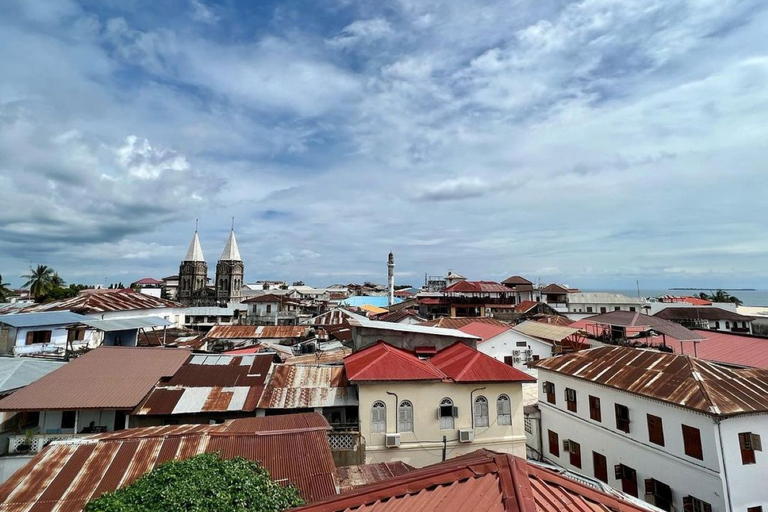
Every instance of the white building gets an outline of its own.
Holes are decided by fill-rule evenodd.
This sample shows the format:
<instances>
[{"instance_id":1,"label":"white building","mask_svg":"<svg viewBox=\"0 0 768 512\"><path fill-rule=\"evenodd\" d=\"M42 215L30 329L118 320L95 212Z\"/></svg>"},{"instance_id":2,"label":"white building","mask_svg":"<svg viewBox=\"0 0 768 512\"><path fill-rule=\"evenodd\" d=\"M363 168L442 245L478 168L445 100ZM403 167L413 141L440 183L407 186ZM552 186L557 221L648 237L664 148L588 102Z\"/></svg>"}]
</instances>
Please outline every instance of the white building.
<instances>
[{"instance_id":1,"label":"white building","mask_svg":"<svg viewBox=\"0 0 768 512\"><path fill-rule=\"evenodd\" d=\"M547 461L597 478L616 488L654 503L663 510L723 511L734 512L757 511L768 502L765 477L768 473L768 456L762 452L761 438L768 435L768 370L730 369L690 357L615 346L606 346L540 361L536 364L539 374L540 429L543 446L539 450Z\"/></svg>"},{"instance_id":2,"label":"white building","mask_svg":"<svg viewBox=\"0 0 768 512\"><path fill-rule=\"evenodd\" d=\"M712 306L668 307L654 314L655 317L675 322L690 328L706 329L747 334L752 334L753 317L747 316L728 310Z\"/></svg>"},{"instance_id":3,"label":"white building","mask_svg":"<svg viewBox=\"0 0 768 512\"><path fill-rule=\"evenodd\" d=\"M535 380L526 374L497 361L460 342L437 352L408 351L380 342L344 358L347 379L358 387L360 431L365 443L366 463L400 461L419 467L443 460L443 451L450 457L485 448L520 456L525 455L525 437L523 423L522 384Z\"/></svg>"},{"instance_id":4,"label":"white building","mask_svg":"<svg viewBox=\"0 0 768 512\"><path fill-rule=\"evenodd\" d=\"M579 292L566 294L567 309L569 318L573 313L596 314L603 314L613 311L622 311L643 312L642 308L646 303L644 299L630 297L625 295L612 293L587 293Z\"/></svg>"}]
</instances>

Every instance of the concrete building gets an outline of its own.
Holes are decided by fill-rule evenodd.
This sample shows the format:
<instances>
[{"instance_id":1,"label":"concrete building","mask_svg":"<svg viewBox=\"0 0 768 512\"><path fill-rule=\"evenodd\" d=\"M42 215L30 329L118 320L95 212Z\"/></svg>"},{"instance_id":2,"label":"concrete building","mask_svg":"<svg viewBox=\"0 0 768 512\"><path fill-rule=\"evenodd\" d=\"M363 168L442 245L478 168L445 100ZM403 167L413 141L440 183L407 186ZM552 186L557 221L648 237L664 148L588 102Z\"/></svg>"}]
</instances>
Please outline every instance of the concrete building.
<instances>
[{"instance_id":1,"label":"concrete building","mask_svg":"<svg viewBox=\"0 0 768 512\"><path fill-rule=\"evenodd\" d=\"M740 512L758 510L768 502L768 495L764 483L768 468L768 459L762 451L761 436L768 436L768 370L730 369L690 357L624 347L607 346L538 361L540 426L530 430L541 432L542 445L538 449L547 461L595 477L624 492L643 498L664 510L680 510Z\"/></svg>"},{"instance_id":2,"label":"concrete building","mask_svg":"<svg viewBox=\"0 0 768 512\"><path fill-rule=\"evenodd\" d=\"M524 457L525 451L522 406L522 383L535 381L530 376L495 360L462 343L456 343L429 357L381 342L344 358L348 380L358 388L360 423L360 433L365 441L366 462L383 462L400 460L417 467L439 462L443 449L453 456L484 448Z\"/></svg>"},{"instance_id":3,"label":"concrete building","mask_svg":"<svg viewBox=\"0 0 768 512\"><path fill-rule=\"evenodd\" d=\"M620 311L643 312L642 308L645 303L643 299L635 298L620 294L610 293L588 293L578 292L565 295L568 313L582 313L590 315L598 314L602 314L613 311ZM580 318L570 317L574 319Z\"/></svg>"},{"instance_id":4,"label":"concrete building","mask_svg":"<svg viewBox=\"0 0 768 512\"><path fill-rule=\"evenodd\" d=\"M656 317L674 322L692 329L704 329L747 334L751 334L754 317L747 316L717 307L708 306L700 307L668 307L653 315Z\"/></svg>"}]
</instances>

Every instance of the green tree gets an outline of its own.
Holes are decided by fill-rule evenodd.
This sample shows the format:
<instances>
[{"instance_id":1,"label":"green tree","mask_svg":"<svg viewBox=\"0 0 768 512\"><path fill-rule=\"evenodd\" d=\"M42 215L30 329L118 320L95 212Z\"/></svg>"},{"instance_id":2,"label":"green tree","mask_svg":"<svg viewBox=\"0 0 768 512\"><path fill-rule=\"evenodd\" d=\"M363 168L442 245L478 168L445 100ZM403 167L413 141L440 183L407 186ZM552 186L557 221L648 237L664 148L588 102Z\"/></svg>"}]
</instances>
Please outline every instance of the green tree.
<instances>
[{"instance_id":1,"label":"green tree","mask_svg":"<svg viewBox=\"0 0 768 512\"><path fill-rule=\"evenodd\" d=\"M7 287L11 286L10 285L9 283L4 283L2 277L2 275L0 275L0 302L3 302L7 300L8 296L12 294L13 293L11 289Z\"/></svg>"},{"instance_id":2,"label":"green tree","mask_svg":"<svg viewBox=\"0 0 768 512\"><path fill-rule=\"evenodd\" d=\"M215 453L207 453L183 460L176 460L164 463L126 487L100 496L86 505L85 512L248 512L277 512L303 504L295 487L283 487L270 479L268 471L257 464L241 457L225 460Z\"/></svg>"},{"instance_id":3,"label":"green tree","mask_svg":"<svg viewBox=\"0 0 768 512\"><path fill-rule=\"evenodd\" d=\"M42 297L53 288L53 280L55 273L53 269L45 265L38 265L36 269L30 268L30 273L20 276L28 281L22 286L29 289L35 299L36 300Z\"/></svg>"},{"instance_id":4,"label":"green tree","mask_svg":"<svg viewBox=\"0 0 768 512\"><path fill-rule=\"evenodd\" d=\"M704 293L700 293L700 298L714 302L727 303L733 303L738 306L742 305L742 301L736 297L731 295L727 292L719 288L716 292L709 294Z\"/></svg>"}]
</instances>

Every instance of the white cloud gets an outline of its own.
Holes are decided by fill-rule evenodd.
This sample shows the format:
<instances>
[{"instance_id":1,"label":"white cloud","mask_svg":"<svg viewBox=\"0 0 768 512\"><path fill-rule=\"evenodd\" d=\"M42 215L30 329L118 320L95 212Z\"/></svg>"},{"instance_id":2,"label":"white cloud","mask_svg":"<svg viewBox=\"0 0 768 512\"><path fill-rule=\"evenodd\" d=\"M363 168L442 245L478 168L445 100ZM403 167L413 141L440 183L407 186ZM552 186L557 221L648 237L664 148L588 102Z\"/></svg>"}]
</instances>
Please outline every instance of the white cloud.
<instances>
[{"instance_id":1,"label":"white cloud","mask_svg":"<svg viewBox=\"0 0 768 512\"><path fill-rule=\"evenodd\" d=\"M364 20L357 20L343 28L339 34L326 42L331 46L335 48L347 48L362 44L368 43L390 36L393 32L391 25L386 19L379 18Z\"/></svg>"}]
</instances>

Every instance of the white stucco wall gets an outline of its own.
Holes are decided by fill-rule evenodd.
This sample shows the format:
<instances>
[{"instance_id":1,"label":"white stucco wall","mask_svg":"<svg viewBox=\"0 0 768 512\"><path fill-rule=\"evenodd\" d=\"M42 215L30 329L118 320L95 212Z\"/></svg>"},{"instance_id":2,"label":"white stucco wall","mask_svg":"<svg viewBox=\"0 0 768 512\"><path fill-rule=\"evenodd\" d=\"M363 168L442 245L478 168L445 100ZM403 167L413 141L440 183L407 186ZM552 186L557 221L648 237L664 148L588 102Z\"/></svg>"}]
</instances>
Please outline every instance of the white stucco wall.
<instances>
[{"instance_id":1,"label":"white stucco wall","mask_svg":"<svg viewBox=\"0 0 768 512\"><path fill-rule=\"evenodd\" d=\"M106 426L109 431L113 430L115 418L115 410L81 410L78 415L76 429L70 428L61 428L62 415L62 411L44 411L40 412L40 431L42 434L49 433L78 433L92 421L98 426Z\"/></svg>"},{"instance_id":2,"label":"white stucco wall","mask_svg":"<svg viewBox=\"0 0 768 512\"><path fill-rule=\"evenodd\" d=\"M514 367L523 371L527 371L525 349L531 349L533 356L538 356L542 359L552 356L552 345L510 329L494 337L479 343L477 349L481 352L490 356L502 362L506 356L514 356L514 351L519 350L520 361L513 364ZM518 343L523 344L523 346L518 346Z\"/></svg>"},{"instance_id":3,"label":"white stucco wall","mask_svg":"<svg viewBox=\"0 0 768 512\"><path fill-rule=\"evenodd\" d=\"M484 448L525 457L525 439L523 421L521 384L510 383L500 384L461 384L437 382L407 382L403 383L359 384L359 399L360 431L366 445L366 463L384 462L400 460L417 467L442 461L442 436L447 436L447 458ZM409 400L414 405L414 432L401 432L401 446L397 448L385 448L385 433L371 433L371 411L374 401L381 400L387 405L387 433L395 433L397 428L396 405L395 397L386 393L388 391L398 394L397 401ZM488 401L489 427L475 427L474 443L458 443L458 430L472 428L472 407L470 397L472 390L483 387L487 388L474 393L472 397L485 396ZM453 429L441 430L437 413L441 400L450 397L459 411ZM511 401L512 426L497 425L496 400L500 394L507 394Z\"/></svg>"},{"instance_id":4,"label":"white stucco wall","mask_svg":"<svg viewBox=\"0 0 768 512\"><path fill-rule=\"evenodd\" d=\"M723 420L720 425L720 434L722 440L724 463L726 470L728 486L731 494L732 511L744 511L751 507L761 505L768 510L768 489L766 485L768 476L768 414L760 414L739 416ZM763 446L763 451L755 451L755 464L742 465L738 433L749 432L760 435Z\"/></svg>"},{"instance_id":5,"label":"white stucco wall","mask_svg":"<svg viewBox=\"0 0 768 512\"><path fill-rule=\"evenodd\" d=\"M644 479L653 478L671 486L676 510L682 510L682 497L690 495L710 503L715 511L724 511L726 503L721 475L717 437L714 421L710 417L689 410L548 371L539 368L539 407L541 412L543 451L546 459L553 463L594 477L593 451L603 454L607 460L609 485L621 490L621 481L614 479L614 466L621 463L637 471L638 497L644 498ZM693 458L684 453L682 424L700 429L703 460ZM647 413L662 417L665 445L660 446L648 441ZM571 466L569 453L563 451L561 442L566 439L571 439L581 444L582 468ZM616 429L615 408L616 403L628 406L630 414L630 434ZM588 395L598 396L601 401L602 422L590 420ZM569 412L563 395L566 387L574 389L577 395L577 413ZM560 457L554 456L549 452L548 429L559 435ZM556 406L547 402L541 384L546 381L555 383Z\"/></svg>"}]
</instances>

